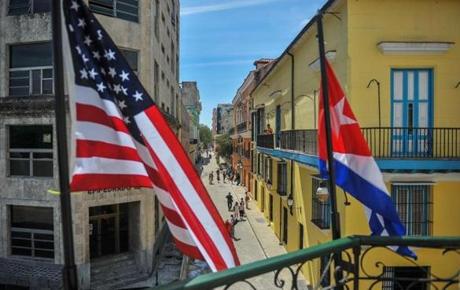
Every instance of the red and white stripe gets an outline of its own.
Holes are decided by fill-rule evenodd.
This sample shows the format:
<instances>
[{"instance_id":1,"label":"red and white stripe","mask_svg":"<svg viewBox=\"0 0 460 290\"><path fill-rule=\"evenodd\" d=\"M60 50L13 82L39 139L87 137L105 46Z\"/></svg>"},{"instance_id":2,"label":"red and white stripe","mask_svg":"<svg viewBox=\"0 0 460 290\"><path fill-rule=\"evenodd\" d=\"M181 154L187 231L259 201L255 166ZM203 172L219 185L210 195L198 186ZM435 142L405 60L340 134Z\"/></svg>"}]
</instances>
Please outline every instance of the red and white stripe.
<instances>
[{"instance_id":1,"label":"red and white stripe","mask_svg":"<svg viewBox=\"0 0 460 290\"><path fill-rule=\"evenodd\" d=\"M154 106L135 116L135 121L143 135L146 147L131 137L118 108L113 102L102 99L94 89L73 84L71 91L74 97L76 116L73 128L76 144L74 167L71 186L72 191L81 191L123 187L152 187L157 195L170 230L179 249L185 254L194 258L206 260L213 271L223 270L239 264L231 239L225 228L221 218L186 153L159 110Z\"/></svg>"}]
</instances>

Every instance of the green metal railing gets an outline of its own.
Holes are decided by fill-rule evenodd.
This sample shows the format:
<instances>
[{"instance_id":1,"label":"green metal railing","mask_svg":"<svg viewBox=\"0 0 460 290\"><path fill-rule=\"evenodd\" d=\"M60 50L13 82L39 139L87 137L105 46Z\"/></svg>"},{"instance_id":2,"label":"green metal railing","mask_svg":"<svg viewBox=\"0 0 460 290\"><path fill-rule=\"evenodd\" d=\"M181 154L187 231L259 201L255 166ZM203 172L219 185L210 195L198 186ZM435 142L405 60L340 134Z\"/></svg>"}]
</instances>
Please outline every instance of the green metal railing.
<instances>
[{"instance_id":1,"label":"green metal railing","mask_svg":"<svg viewBox=\"0 0 460 290\"><path fill-rule=\"evenodd\" d=\"M290 289L298 289L297 281L301 268L308 262L328 255L332 261L334 255L341 255L343 259L343 264L336 267L329 263L329 270L339 270L345 273L341 281L332 281L335 285L328 285L326 289L333 289L339 285L345 285L349 289L359 289L360 281L368 280L371 285L370 289L379 283L392 282L399 286L393 289L409 289L401 286L409 284L411 289L420 289L417 283L429 283L443 286L436 289L447 289L451 286L459 283L460 269L460 237L384 237L350 236L278 256L254 262L220 272L204 274L195 278L164 285L150 289L161 290L192 289L211 289L222 286L226 289L239 282L243 282L251 288L256 289L247 279L271 272L275 273L274 288L286 289L286 285L290 285ZM369 251L375 248L385 248L389 246L405 246L423 248L440 249L442 256L452 252L457 256L458 265L454 269L450 269L453 274L444 279L433 273L427 273L428 277L412 281L404 277L400 280L394 277L388 277L383 273L379 275L369 275L365 269L362 261ZM292 276L292 280L290 284L286 281L279 279L279 273L287 269ZM385 266L381 261L372 261L376 265ZM415 265L414 261L410 262Z\"/></svg>"}]
</instances>

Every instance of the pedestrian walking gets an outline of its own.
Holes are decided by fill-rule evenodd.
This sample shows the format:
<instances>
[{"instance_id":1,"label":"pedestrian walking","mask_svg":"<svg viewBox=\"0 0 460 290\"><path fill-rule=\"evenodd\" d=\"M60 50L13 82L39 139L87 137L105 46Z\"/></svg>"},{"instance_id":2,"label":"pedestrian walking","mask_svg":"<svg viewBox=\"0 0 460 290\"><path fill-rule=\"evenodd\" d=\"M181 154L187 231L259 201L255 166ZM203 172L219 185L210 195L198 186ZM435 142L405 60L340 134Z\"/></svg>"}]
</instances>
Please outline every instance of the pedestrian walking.
<instances>
[{"instance_id":1,"label":"pedestrian walking","mask_svg":"<svg viewBox=\"0 0 460 290\"><path fill-rule=\"evenodd\" d=\"M235 181L238 186L240 185L240 175L238 171L236 174Z\"/></svg>"},{"instance_id":2,"label":"pedestrian walking","mask_svg":"<svg viewBox=\"0 0 460 290\"><path fill-rule=\"evenodd\" d=\"M209 175L209 184L212 185L213 183L213 172L210 172Z\"/></svg>"},{"instance_id":3,"label":"pedestrian walking","mask_svg":"<svg viewBox=\"0 0 460 290\"><path fill-rule=\"evenodd\" d=\"M225 183L226 179L226 175L227 175L225 170L223 170L222 175L223 179L223 183Z\"/></svg>"},{"instance_id":4,"label":"pedestrian walking","mask_svg":"<svg viewBox=\"0 0 460 290\"><path fill-rule=\"evenodd\" d=\"M220 171L218 168L216 171L216 177L217 183L220 183Z\"/></svg>"},{"instance_id":5,"label":"pedestrian walking","mask_svg":"<svg viewBox=\"0 0 460 290\"><path fill-rule=\"evenodd\" d=\"M237 219L238 219L239 211L239 205L238 201L235 201L234 205L233 206L234 217Z\"/></svg>"},{"instance_id":6,"label":"pedestrian walking","mask_svg":"<svg viewBox=\"0 0 460 290\"><path fill-rule=\"evenodd\" d=\"M250 210L249 209L249 204L250 198L249 193L247 190L245 193L245 197L246 209Z\"/></svg>"},{"instance_id":7,"label":"pedestrian walking","mask_svg":"<svg viewBox=\"0 0 460 290\"><path fill-rule=\"evenodd\" d=\"M228 211L231 211L232 209L233 201L233 197L231 193L229 191L228 194L226 196L227 201Z\"/></svg>"},{"instance_id":8,"label":"pedestrian walking","mask_svg":"<svg viewBox=\"0 0 460 290\"><path fill-rule=\"evenodd\" d=\"M242 220L243 222L245 215L245 204L243 198L241 198L239 205L239 212L240 220Z\"/></svg>"},{"instance_id":9,"label":"pedestrian walking","mask_svg":"<svg viewBox=\"0 0 460 290\"><path fill-rule=\"evenodd\" d=\"M236 229L235 231L236 224L239 222L237 217L236 219L234 215L231 215L231 224L232 226L230 230L231 237L236 241L240 240L238 237L237 239L235 235Z\"/></svg>"}]
</instances>

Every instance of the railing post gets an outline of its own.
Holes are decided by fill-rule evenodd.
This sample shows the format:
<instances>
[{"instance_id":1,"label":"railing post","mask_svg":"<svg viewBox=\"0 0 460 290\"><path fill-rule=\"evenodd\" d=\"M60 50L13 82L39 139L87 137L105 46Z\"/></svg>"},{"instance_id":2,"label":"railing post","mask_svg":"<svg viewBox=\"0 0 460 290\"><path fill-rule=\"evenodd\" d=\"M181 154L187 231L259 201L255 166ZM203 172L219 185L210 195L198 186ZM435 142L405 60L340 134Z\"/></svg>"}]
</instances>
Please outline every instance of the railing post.
<instances>
[{"instance_id":1,"label":"railing post","mask_svg":"<svg viewBox=\"0 0 460 290\"><path fill-rule=\"evenodd\" d=\"M354 264L354 269L353 288L355 290L359 290L359 286L360 266L360 259L361 247L359 246L353 248Z\"/></svg>"}]
</instances>

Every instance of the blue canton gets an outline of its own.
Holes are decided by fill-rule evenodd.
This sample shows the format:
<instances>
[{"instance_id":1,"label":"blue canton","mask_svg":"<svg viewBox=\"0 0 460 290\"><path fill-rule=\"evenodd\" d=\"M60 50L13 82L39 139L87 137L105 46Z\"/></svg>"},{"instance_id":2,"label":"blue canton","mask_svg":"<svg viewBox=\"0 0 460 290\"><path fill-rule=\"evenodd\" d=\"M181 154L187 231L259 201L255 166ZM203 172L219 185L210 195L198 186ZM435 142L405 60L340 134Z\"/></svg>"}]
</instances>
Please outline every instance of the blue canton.
<instances>
[{"instance_id":1,"label":"blue canton","mask_svg":"<svg viewBox=\"0 0 460 290\"><path fill-rule=\"evenodd\" d=\"M131 134L138 142L142 143L141 134L134 121L134 116L152 106L154 103L110 37L82 0L74 0L70 1L64 1L64 12L66 20L66 28L68 32L70 47L73 60L75 75L75 81L78 85L90 87L96 90L101 98L111 101L116 104L123 116L123 119Z\"/></svg>"}]
</instances>

